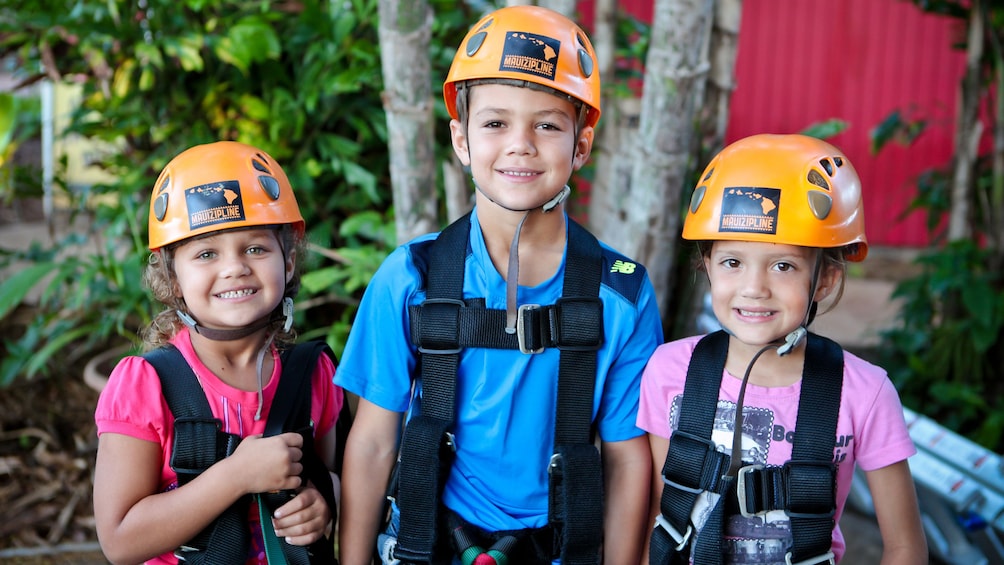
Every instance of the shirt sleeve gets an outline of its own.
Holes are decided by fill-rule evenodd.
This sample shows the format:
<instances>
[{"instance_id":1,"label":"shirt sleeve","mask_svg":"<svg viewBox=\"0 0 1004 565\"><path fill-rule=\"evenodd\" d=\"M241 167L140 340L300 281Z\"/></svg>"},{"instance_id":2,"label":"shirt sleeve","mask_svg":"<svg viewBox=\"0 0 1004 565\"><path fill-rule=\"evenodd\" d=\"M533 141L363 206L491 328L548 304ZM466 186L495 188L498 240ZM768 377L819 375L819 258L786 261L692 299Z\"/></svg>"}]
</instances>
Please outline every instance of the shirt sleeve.
<instances>
[{"instance_id":1,"label":"shirt sleeve","mask_svg":"<svg viewBox=\"0 0 1004 565\"><path fill-rule=\"evenodd\" d=\"M621 314L614 312L605 312L604 317L614 315L622 318L605 325L625 334L618 351L609 352L613 359L606 380L600 406L598 430L603 441L624 441L641 435L645 432L637 427L638 404L643 371L650 357L662 340L662 327L653 287L646 277L634 307L634 312Z\"/></svg>"},{"instance_id":2,"label":"shirt sleeve","mask_svg":"<svg viewBox=\"0 0 1004 565\"><path fill-rule=\"evenodd\" d=\"M99 437L102 433L117 433L161 444L166 436L167 409L161 390L160 381L155 369L142 357L130 356L122 359L113 370L105 387L100 394L95 412L95 420Z\"/></svg>"},{"instance_id":3,"label":"shirt sleeve","mask_svg":"<svg viewBox=\"0 0 1004 565\"><path fill-rule=\"evenodd\" d=\"M871 403L860 402L867 411L862 417L862 426L856 426L856 461L863 471L872 471L906 459L917 452L905 423L902 405L895 387L883 371L874 366L868 365L880 380ZM863 370L857 368L863 361L849 357L847 361L850 370Z\"/></svg>"},{"instance_id":4,"label":"shirt sleeve","mask_svg":"<svg viewBox=\"0 0 1004 565\"><path fill-rule=\"evenodd\" d=\"M642 379L638 417L638 426L650 434L667 439L671 437L670 410L674 397L682 393L687 374L687 370L693 350L700 336L674 341L660 346L651 357L645 368Z\"/></svg>"}]
</instances>

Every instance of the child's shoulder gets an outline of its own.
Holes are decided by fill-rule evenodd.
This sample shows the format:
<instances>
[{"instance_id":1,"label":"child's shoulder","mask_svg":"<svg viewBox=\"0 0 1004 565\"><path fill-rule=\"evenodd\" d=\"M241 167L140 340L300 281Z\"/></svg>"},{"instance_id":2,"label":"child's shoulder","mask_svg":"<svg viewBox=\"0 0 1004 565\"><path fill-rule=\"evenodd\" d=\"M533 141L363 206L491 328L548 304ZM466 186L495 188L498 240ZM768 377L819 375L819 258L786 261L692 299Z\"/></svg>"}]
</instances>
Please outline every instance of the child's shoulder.
<instances>
[{"instance_id":1,"label":"child's shoulder","mask_svg":"<svg viewBox=\"0 0 1004 565\"><path fill-rule=\"evenodd\" d=\"M624 255L607 244L600 242L602 256L601 283L632 302L636 302L642 290L648 286L647 270L644 265Z\"/></svg>"},{"instance_id":2,"label":"child's shoulder","mask_svg":"<svg viewBox=\"0 0 1004 565\"><path fill-rule=\"evenodd\" d=\"M692 356L697 344L705 335L702 334L681 338L664 343L658 346L652 357L664 360L671 359L688 362Z\"/></svg>"}]
</instances>

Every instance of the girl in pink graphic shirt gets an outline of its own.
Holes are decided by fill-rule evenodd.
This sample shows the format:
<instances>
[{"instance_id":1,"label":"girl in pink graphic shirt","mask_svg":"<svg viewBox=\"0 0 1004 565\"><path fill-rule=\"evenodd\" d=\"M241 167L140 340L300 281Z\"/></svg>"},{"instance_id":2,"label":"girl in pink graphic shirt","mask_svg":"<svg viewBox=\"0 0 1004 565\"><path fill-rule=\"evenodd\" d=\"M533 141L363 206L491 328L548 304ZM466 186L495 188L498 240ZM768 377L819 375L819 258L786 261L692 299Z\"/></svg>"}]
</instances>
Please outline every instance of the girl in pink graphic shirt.
<instances>
[{"instance_id":1,"label":"girl in pink graphic shirt","mask_svg":"<svg viewBox=\"0 0 1004 565\"><path fill-rule=\"evenodd\" d=\"M710 162L694 191L683 229L683 238L696 241L709 282L713 311L724 330L661 345L650 359L643 377L637 425L649 433L654 468L650 564L689 562L705 565L720 563L836 563L846 548L838 525L856 465L864 470L873 496L884 547L883 563L927 563L927 549L907 458L916 451L907 432L897 392L883 370L843 351L836 343L807 331L820 301L841 294L846 261L862 261L867 253L859 178L847 158L829 143L802 135L757 135L732 143Z\"/></svg>"},{"instance_id":2,"label":"girl in pink graphic shirt","mask_svg":"<svg viewBox=\"0 0 1004 565\"><path fill-rule=\"evenodd\" d=\"M304 223L287 177L278 164L265 152L244 144L226 141L189 148L168 163L154 187L149 215L150 259L145 282L166 308L145 331L147 355L125 357L113 371L99 399L95 415L99 438L94 484L95 516L101 548L112 563L175 563L264 564L276 555L309 556L311 563L333 563L332 527L337 503L336 448L336 422L345 396L333 383L334 359L323 352L304 370L283 372L284 363L293 368L292 300L300 286L297 264L305 249ZM208 436L189 433L190 427L181 427L164 395L179 382L193 383L198 404L204 396L218 433ZM279 397L304 399L302 404L290 400L297 422L298 432L264 434L273 427L268 415L286 413L272 404ZM206 449L175 449L179 437L201 448L208 444L219 447L223 436L226 454L214 447L198 466L177 463L187 452L206 453ZM151 362L168 352L176 362L170 372L158 371ZM289 386L308 378L310 389ZM199 534L212 531L215 536L204 542ZM291 390L310 390L309 396L292 394Z\"/></svg>"}]
</instances>

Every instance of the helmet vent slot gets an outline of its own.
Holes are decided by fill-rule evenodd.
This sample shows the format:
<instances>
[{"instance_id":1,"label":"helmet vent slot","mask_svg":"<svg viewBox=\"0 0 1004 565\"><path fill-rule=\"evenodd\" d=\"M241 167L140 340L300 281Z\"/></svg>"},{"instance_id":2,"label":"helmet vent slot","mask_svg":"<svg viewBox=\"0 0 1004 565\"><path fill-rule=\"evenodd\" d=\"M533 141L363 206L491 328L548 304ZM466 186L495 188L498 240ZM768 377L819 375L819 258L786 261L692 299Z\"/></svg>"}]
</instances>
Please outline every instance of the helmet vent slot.
<instances>
[{"instance_id":1,"label":"helmet vent slot","mask_svg":"<svg viewBox=\"0 0 1004 565\"><path fill-rule=\"evenodd\" d=\"M843 166L843 160L840 156L835 156L833 159L835 163L838 168Z\"/></svg>"},{"instance_id":2,"label":"helmet vent slot","mask_svg":"<svg viewBox=\"0 0 1004 565\"><path fill-rule=\"evenodd\" d=\"M472 36L467 43L465 47L465 52L468 57L473 57L482 46L487 36L487 32L481 31Z\"/></svg>"},{"instance_id":3,"label":"helmet vent slot","mask_svg":"<svg viewBox=\"0 0 1004 565\"><path fill-rule=\"evenodd\" d=\"M280 187L278 181L274 178L270 176L260 176L258 179L260 184L268 196L273 200L278 200L280 193Z\"/></svg>"},{"instance_id":4,"label":"helmet vent slot","mask_svg":"<svg viewBox=\"0 0 1004 565\"><path fill-rule=\"evenodd\" d=\"M594 68L593 60L585 49L580 48L578 51L578 58L580 70L582 74L585 78L589 78L593 74Z\"/></svg>"},{"instance_id":5,"label":"helmet vent slot","mask_svg":"<svg viewBox=\"0 0 1004 565\"><path fill-rule=\"evenodd\" d=\"M828 191L831 190L830 186L826 179L817 171L817 170L813 169L808 172L807 178L808 182L814 185L824 189Z\"/></svg>"},{"instance_id":6,"label":"helmet vent slot","mask_svg":"<svg viewBox=\"0 0 1004 565\"><path fill-rule=\"evenodd\" d=\"M271 172L267 166L260 160L260 156L256 156L251 159L253 168L258 171L263 173L270 174Z\"/></svg>"},{"instance_id":7,"label":"helmet vent slot","mask_svg":"<svg viewBox=\"0 0 1004 565\"><path fill-rule=\"evenodd\" d=\"M819 160L820 165L821 165L828 175L832 177L834 173L834 168L832 162L828 159L824 159Z\"/></svg>"}]
</instances>

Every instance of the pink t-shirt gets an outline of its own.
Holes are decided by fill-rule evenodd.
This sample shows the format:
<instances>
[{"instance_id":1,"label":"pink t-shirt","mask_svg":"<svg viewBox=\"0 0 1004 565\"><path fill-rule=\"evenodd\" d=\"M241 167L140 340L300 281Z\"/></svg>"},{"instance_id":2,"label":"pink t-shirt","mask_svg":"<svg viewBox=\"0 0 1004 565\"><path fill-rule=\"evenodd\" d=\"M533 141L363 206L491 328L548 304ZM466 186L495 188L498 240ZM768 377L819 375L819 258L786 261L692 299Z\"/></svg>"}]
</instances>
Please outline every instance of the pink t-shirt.
<instances>
[{"instance_id":1,"label":"pink t-shirt","mask_svg":"<svg viewBox=\"0 0 1004 565\"><path fill-rule=\"evenodd\" d=\"M163 396L158 375L153 367L143 357L131 356L121 360L112 372L107 384L100 394L95 413L98 434L117 433L156 443L161 446L162 462L160 481L161 491L177 488L177 477L170 466L174 418ZM193 350L188 330L184 329L171 340L193 370L202 385L214 416L222 422L222 431L243 437L263 433L281 374L281 364L278 351L273 348L274 368L264 387L261 419L254 421L259 402L257 391L244 391L225 384L203 364ZM323 354L316 365L312 378L312 394L311 417L316 438L321 438L331 430L337 419L343 398L333 380L335 367L332 359ZM176 565L178 559L169 552L146 563ZM249 515L255 541L261 538L256 511ZM264 554L250 556L247 563L265 563Z\"/></svg>"},{"instance_id":2,"label":"pink t-shirt","mask_svg":"<svg viewBox=\"0 0 1004 565\"><path fill-rule=\"evenodd\" d=\"M855 463L867 472L907 459L916 451L905 424L903 410L896 390L883 369L844 352L844 376L833 461L838 464L836 521L839 522L850 488ZM760 464L781 465L790 459L801 385L800 381L789 386L772 388L748 384L743 402L744 434L742 442L743 460ZM668 439L678 424L680 405L691 355L701 335L663 344L652 356L643 374L637 425L651 434ZM765 518L734 516L726 524L726 562L759 563L775 563L779 554L781 563L791 541L790 522L782 510L768 512ZM725 373L720 389L712 439L721 451L731 452L735 410L742 378ZM699 498L691 517L697 530L703 526L709 508L718 496L704 493ZM839 527L834 527L832 549L838 561L844 553L845 543Z\"/></svg>"}]
</instances>

